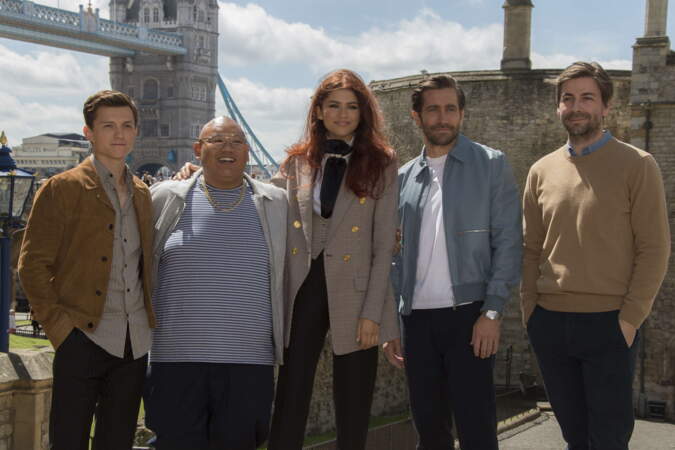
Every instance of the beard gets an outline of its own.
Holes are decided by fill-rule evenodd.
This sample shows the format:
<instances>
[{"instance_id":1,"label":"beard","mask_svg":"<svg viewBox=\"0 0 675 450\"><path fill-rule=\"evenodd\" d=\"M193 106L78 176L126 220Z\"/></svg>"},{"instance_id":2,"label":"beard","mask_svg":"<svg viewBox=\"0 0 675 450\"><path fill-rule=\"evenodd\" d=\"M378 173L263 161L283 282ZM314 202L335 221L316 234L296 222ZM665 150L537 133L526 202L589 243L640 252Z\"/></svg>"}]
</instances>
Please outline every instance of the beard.
<instances>
[{"instance_id":1,"label":"beard","mask_svg":"<svg viewBox=\"0 0 675 450\"><path fill-rule=\"evenodd\" d=\"M581 137L583 138L592 136L598 132L602 128L601 118L587 113L575 112L577 113L569 113L563 117L563 124L570 137ZM568 123L568 121L582 117L588 121L585 123Z\"/></svg>"},{"instance_id":2,"label":"beard","mask_svg":"<svg viewBox=\"0 0 675 450\"><path fill-rule=\"evenodd\" d=\"M445 146L453 143L456 139L458 134L458 129L448 124L429 126L422 124L422 131L429 143L436 146ZM447 130L447 132L443 134L437 132L441 130Z\"/></svg>"}]
</instances>

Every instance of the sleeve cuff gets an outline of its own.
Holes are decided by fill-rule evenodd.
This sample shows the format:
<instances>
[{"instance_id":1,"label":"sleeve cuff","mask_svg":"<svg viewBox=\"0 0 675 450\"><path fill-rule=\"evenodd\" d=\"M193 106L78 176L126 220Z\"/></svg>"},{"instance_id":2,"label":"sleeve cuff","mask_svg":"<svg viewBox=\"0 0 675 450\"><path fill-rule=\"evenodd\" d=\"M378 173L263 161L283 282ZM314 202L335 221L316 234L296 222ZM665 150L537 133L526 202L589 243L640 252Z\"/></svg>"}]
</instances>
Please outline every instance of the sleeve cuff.
<instances>
[{"instance_id":1,"label":"sleeve cuff","mask_svg":"<svg viewBox=\"0 0 675 450\"><path fill-rule=\"evenodd\" d=\"M493 310L498 312L502 315L507 299L494 295L486 295L483 306L482 305L481 311Z\"/></svg>"}]
</instances>

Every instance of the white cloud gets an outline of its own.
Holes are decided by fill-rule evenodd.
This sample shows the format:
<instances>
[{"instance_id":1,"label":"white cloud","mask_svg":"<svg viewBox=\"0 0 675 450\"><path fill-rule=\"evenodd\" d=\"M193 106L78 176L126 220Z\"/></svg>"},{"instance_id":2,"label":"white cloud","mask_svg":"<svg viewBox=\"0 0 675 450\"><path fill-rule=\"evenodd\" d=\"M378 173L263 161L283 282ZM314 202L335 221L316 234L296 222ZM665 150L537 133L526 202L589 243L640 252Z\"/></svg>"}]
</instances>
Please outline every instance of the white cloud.
<instances>
[{"instance_id":1,"label":"white cloud","mask_svg":"<svg viewBox=\"0 0 675 450\"><path fill-rule=\"evenodd\" d=\"M49 97L81 94L85 96L92 92L109 87L108 68L108 59L100 57L88 57L85 64L71 52L39 47L38 51L26 54L20 54L0 44L0 60L5 61L2 68L3 86L10 86L13 94L23 96L28 96L36 98L45 96Z\"/></svg>"},{"instance_id":2,"label":"white cloud","mask_svg":"<svg viewBox=\"0 0 675 450\"><path fill-rule=\"evenodd\" d=\"M219 25L221 37L220 60L224 67L231 65L242 66L253 63L291 63L306 64L318 75L339 67L352 68L372 79L383 79L417 73L423 69L433 72L448 71L498 69L502 54L503 27L501 23L488 24L480 27L466 27L456 22L445 20L432 10L423 8L413 19L399 21L386 28L373 28L353 37L330 37L323 29L300 23L287 22L272 16L261 6L254 4L243 6L232 3L220 2ZM598 60L604 67L614 69L631 69L630 60L603 60L599 58L561 54L544 55L532 52L533 67L542 68L562 68L577 60ZM478 5L483 0L464 0Z\"/></svg>"},{"instance_id":3,"label":"white cloud","mask_svg":"<svg viewBox=\"0 0 675 450\"><path fill-rule=\"evenodd\" d=\"M220 60L223 65L231 64L242 65L254 63L303 63L320 73L339 67L350 67L367 74L372 78L381 78L405 75L424 69L431 71L481 69L493 68L498 65L501 52L502 28L500 24L491 24L484 27L467 28L455 22L443 20L439 15L428 9L421 10L414 19L401 21L385 29L376 28L368 30L353 38L335 38L330 36L321 28L312 27L306 24L286 22L272 16L255 3L244 6L220 2L219 28L221 36Z\"/></svg>"},{"instance_id":4,"label":"white cloud","mask_svg":"<svg viewBox=\"0 0 675 450\"><path fill-rule=\"evenodd\" d=\"M583 57L558 53L550 55L543 55L533 52L531 57L533 68L552 69L561 69L571 64L576 61L585 60L592 61L596 61L606 69L615 69L630 70L632 67L632 62L629 60L616 59L612 60L604 60L601 58L590 56L592 57Z\"/></svg>"},{"instance_id":5,"label":"white cloud","mask_svg":"<svg viewBox=\"0 0 675 450\"><path fill-rule=\"evenodd\" d=\"M341 66L355 69L368 80L389 78L414 74L425 68L430 72L445 71L495 69L499 67L502 48L502 24L496 23L471 28L445 19L430 9L423 9L416 16L349 36L329 35L323 28L302 23L286 21L270 15L262 6L252 3L242 6L220 0L219 27L219 60L221 73L226 74L231 67L265 66L267 71L274 71L276 67L294 66L298 72L309 72L311 79ZM89 93L109 86L107 58L80 55L72 52L36 46L37 51L21 52L12 49L12 44L0 45L0 60L4 61L0 96L3 112L2 128L8 132L12 145L16 145L21 138L52 131L78 131L81 127L81 104ZM300 138L312 87L293 89L262 84L256 81L256 72L245 78L227 79L227 85L238 106L261 141L274 156L281 159L284 149ZM589 58L563 54L544 55L532 52L533 66L539 68L561 68L576 60ZM40 0L42 4L75 11L83 0ZM601 61L606 68L631 69L630 60ZM101 17L108 17L108 0L93 0L93 6L100 8ZM219 115L227 112L220 98L216 104ZM278 85L287 84L286 79L279 77ZM479 4L482 0L461 0Z\"/></svg>"},{"instance_id":6,"label":"white cloud","mask_svg":"<svg viewBox=\"0 0 675 450\"><path fill-rule=\"evenodd\" d=\"M0 102L3 106L2 129L7 132L10 147L20 144L22 138L28 137L48 132L81 132L83 122L81 110L71 106L61 106L42 101L24 101L4 90L0 94Z\"/></svg>"},{"instance_id":7,"label":"white cloud","mask_svg":"<svg viewBox=\"0 0 675 450\"><path fill-rule=\"evenodd\" d=\"M312 90L307 88L294 89L269 87L244 78L224 80L239 109L265 148L278 160L282 159L286 148L298 140L301 134L304 121ZM218 94L216 105L216 111L218 115L229 115L223 101Z\"/></svg>"}]
</instances>

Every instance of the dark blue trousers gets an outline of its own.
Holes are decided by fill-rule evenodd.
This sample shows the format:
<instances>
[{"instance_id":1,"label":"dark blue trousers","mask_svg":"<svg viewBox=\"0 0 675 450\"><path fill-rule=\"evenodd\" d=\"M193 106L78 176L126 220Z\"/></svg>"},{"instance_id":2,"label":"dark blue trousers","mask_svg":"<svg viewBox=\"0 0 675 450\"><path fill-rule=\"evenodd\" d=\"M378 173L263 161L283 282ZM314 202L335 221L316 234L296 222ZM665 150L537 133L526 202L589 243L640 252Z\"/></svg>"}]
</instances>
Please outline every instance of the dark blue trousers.
<instances>
[{"instance_id":1,"label":"dark blue trousers","mask_svg":"<svg viewBox=\"0 0 675 450\"><path fill-rule=\"evenodd\" d=\"M273 393L273 366L237 364L194 363L151 363L146 402L146 425L157 434L156 450L252 450L263 444L268 437Z\"/></svg>"},{"instance_id":2,"label":"dark blue trousers","mask_svg":"<svg viewBox=\"0 0 675 450\"><path fill-rule=\"evenodd\" d=\"M414 310L407 316L402 316L405 367L409 389L412 415L419 438L417 450L445 450L454 449L454 439L452 435L452 417L454 416L459 439L462 450L497 450L496 423L496 404L493 380L494 357L483 359L474 356L471 342L473 326L480 314L482 303L477 302L453 308Z\"/></svg>"},{"instance_id":3,"label":"dark blue trousers","mask_svg":"<svg viewBox=\"0 0 675 450\"><path fill-rule=\"evenodd\" d=\"M539 363L550 402L570 450L627 450L634 424L632 386L639 335L632 346L628 347L618 322L618 311L595 313L571 313L550 311L537 306L527 324L528 334Z\"/></svg>"}]
</instances>

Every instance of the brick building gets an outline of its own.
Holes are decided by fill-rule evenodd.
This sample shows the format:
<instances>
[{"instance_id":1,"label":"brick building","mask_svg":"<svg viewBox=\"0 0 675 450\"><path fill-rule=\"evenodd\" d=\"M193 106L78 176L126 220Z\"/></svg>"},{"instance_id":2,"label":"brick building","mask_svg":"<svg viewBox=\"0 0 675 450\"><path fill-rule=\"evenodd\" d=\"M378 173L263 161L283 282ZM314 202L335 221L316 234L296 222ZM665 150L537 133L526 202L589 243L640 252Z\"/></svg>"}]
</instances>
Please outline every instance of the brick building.
<instances>
[{"instance_id":1,"label":"brick building","mask_svg":"<svg viewBox=\"0 0 675 450\"><path fill-rule=\"evenodd\" d=\"M479 142L504 151L512 165L521 189L530 166L543 155L561 146L566 141L566 133L557 116L554 80L561 70L532 70L530 60L531 0L506 0L503 6L505 11L504 52L500 70L449 73L459 80L467 96L463 133ZM667 0L646 0L645 36L637 38L634 48L632 71L609 71L616 85L613 107L605 125L616 137L651 152L657 160L663 173L670 210L671 229L675 231L675 154L671 151L675 143L675 54L666 35ZM636 405L639 413L658 412L665 401L665 414L671 420L675 419L675 267L671 265L651 315L643 328L643 343L638 360L635 383ZM410 117L412 87L429 75L421 74L394 79L377 81L371 83L383 109L391 141L404 163L421 151L422 137ZM503 324L503 336L497 364L496 384L516 383L521 374L536 376L537 368L521 323L517 294L515 292Z\"/></svg>"}]
</instances>

